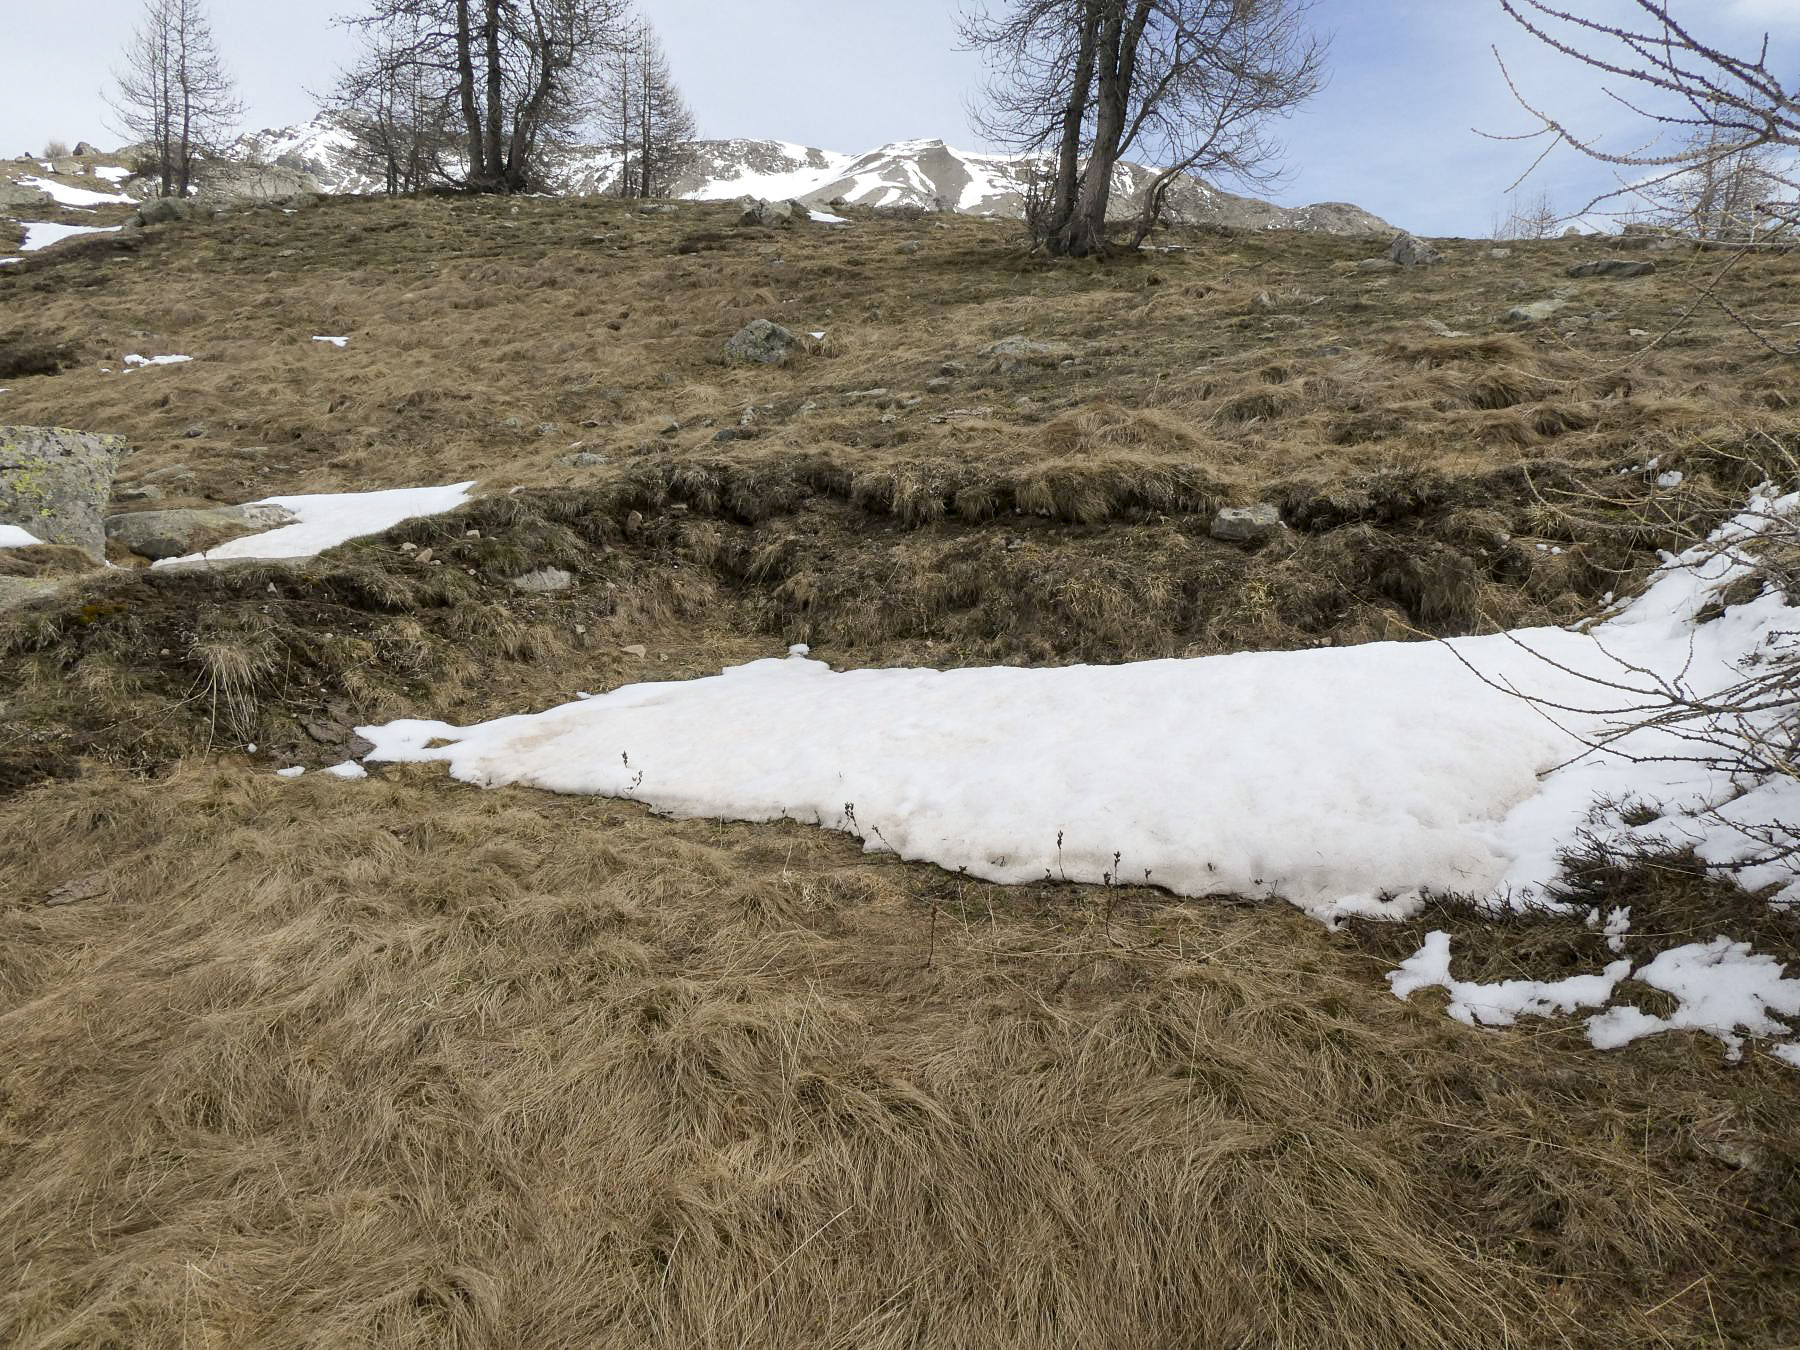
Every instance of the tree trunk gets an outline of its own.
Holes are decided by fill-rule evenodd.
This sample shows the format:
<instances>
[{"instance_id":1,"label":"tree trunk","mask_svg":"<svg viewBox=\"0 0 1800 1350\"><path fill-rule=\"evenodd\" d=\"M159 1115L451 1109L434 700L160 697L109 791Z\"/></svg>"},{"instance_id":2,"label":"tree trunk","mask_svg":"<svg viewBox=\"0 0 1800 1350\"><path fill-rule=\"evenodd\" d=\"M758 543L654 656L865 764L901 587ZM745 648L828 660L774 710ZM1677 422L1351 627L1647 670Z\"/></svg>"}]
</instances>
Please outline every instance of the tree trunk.
<instances>
[{"instance_id":1,"label":"tree trunk","mask_svg":"<svg viewBox=\"0 0 1800 1350\"><path fill-rule=\"evenodd\" d=\"M1039 228L1039 238L1048 239L1057 236L1065 229L1074 210L1080 179L1081 134L1093 80L1099 19L1098 7L1091 0L1085 9L1070 97L1064 112L1062 133L1058 149L1057 170L1045 216Z\"/></svg>"},{"instance_id":2,"label":"tree trunk","mask_svg":"<svg viewBox=\"0 0 1800 1350\"><path fill-rule=\"evenodd\" d=\"M456 53L459 83L459 94L466 131L468 150L468 181L473 187L482 184L487 177L484 140L480 114L476 101L472 34L469 13L470 0L456 0Z\"/></svg>"},{"instance_id":3,"label":"tree trunk","mask_svg":"<svg viewBox=\"0 0 1800 1350\"><path fill-rule=\"evenodd\" d=\"M500 0L485 0L485 10L486 142L485 151L487 184L491 187L504 185L506 164L502 153L503 93L503 75L500 38Z\"/></svg>"},{"instance_id":4,"label":"tree trunk","mask_svg":"<svg viewBox=\"0 0 1800 1350\"><path fill-rule=\"evenodd\" d=\"M1113 178L1125 130L1138 46L1150 14L1151 0L1134 0L1129 21L1124 0L1099 0L1107 7L1099 29L1097 60L1099 75L1095 138L1074 211L1063 229L1051 241L1052 251L1065 256L1082 257L1105 251L1106 223Z\"/></svg>"}]
</instances>

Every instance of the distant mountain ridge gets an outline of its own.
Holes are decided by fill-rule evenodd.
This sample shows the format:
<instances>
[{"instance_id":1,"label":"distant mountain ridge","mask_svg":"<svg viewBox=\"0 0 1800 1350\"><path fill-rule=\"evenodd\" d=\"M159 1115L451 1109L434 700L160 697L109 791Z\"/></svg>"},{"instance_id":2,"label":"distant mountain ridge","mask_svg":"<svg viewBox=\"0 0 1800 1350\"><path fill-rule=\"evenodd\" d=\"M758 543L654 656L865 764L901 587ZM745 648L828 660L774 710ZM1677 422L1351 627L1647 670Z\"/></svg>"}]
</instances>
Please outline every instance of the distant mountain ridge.
<instances>
[{"instance_id":1,"label":"distant mountain ridge","mask_svg":"<svg viewBox=\"0 0 1800 1350\"><path fill-rule=\"evenodd\" d=\"M898 142L856 155L771 140L732 139L696 141L693 164L677 183L675 196L694 201L750 196L825 204L838 199L855 206L938 208L971 215L1015 219L1022 217L1031 163L1030 157L955 149L939 139ZM353 137L332 116L323 115L306 124L245 134L231 147L231 158L269 166L305 177L323 193L353 193L381 191L382 181L357 163ZM1295 229L1337 234L1393 234L1396 227L1353 204L1332 202L1289 208L1224 190L1189 176L1171 194L1171 215L1187 223L1223 225L1243 229ZM619 156L601 147L575 147L554 155L548 173L555 190L569 194L604 194L616 185ZM1121 164L1115 172L1114 197L1121 215L1130 214L1156 172L1139 164Z\"/></svg>"}]
</instances>

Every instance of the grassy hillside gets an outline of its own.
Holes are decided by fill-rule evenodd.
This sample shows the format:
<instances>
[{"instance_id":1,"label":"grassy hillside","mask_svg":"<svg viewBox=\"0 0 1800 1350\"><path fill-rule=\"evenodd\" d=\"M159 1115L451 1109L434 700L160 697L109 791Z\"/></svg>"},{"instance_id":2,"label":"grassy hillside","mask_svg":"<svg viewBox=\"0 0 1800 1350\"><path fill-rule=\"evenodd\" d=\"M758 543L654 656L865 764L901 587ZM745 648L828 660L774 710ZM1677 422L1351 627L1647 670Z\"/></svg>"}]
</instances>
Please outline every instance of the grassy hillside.
<instances>
[{"instance_id":1,"label":"grassy hillside","mask_svg":"<svg viewBox=\"0 0 1800 1350\"><path fill-rule=\"evenodd\" d=\"M1726 1072L1714 1041L1666 1036L1602 1057L1567 1027L1479 1033L1389 994L1381 975L1416 947L1426 923L1328 932L1284 907L1179 902L1151 890L992 886L875 856L816 829L663 821L630 804L449 784L435 768L388 768L363 785L270 770L342 760L355 725L398 715L469 721L810 645L833 665L1068 663L1460 634L1582 618L1712 524L1793 445L1795 372L1709 308L1646 351L1714 277L1716 257L1656 251L1653 277L1571 280L1570 265L1614 254L1608 242L1448 243L1442 268L1362 272L1381 243L1301 235L1171 237L1175 250L1094 266L1028 258L1003 224L861 217L848 230L740 231L724 206L643 215L615 202L331 202L74 241L0 272L0 351L62 372L0 377L0 420L125 434L120 509L481 479L478 501L298 565L148 573L133 559L0 615L0 1228L17 1279L0 1284L0 1341L27 1346L1448 1346L1778 1345L1800 1336L1800 1173L1793 1071L1759 1057ZM1799 956L1790 925L1677 859L1576 877L1668 931L1757 933L1759 949ZM1577 969L1601 940L1577 925L1436 915L1483 978ZM1739 266L1720 293L1770 325L1800 320L1800 260L1766 255ZM756 316L816 337L782 369L728 367L723 342ZM1288 533L1251 550L1209 537L1215 510L1276 503ZM568 593L522 596L508 579L545 565L576 575ZM125 353L193 355L191 364L120 374ZM1566 291L1548 321L1509 324L1507 310Z\"/></svg>"}]
</instances>

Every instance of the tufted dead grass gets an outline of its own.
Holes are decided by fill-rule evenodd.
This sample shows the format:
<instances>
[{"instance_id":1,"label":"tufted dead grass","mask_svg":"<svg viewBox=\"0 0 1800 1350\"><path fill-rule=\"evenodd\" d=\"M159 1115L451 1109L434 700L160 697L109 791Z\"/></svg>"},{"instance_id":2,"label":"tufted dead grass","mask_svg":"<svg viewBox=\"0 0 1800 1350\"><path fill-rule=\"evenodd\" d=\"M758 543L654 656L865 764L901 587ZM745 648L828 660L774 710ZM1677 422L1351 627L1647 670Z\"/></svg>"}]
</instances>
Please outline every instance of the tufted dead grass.
<instances>
[{"instance_id":1,"label":"tufted dead grass","mask_svg":"<svg viewBox=\"0 0 1800 1350\"><path fill-rule=\"evenodd\" d=\"M990 887L860 854L849 841L811 829L661 822L620 804L469 790L412 770L357 785L188 761L150 785L108 777L34 789L0 817L0 1113L4 1254L16 1277L0 1288L0 1339L9 1345L729 1346L1585 1346L1741 1344L1792 1321L1791 1210L1770 1205L1795 1163L1787 1127L1769 1109L1779 1065L1720 1076L1705 1049L1662 1046L1598 1060L1566 1042L1480 1034L1386 997L1352 945L1286 910L1172 902L1149 892ZM1735 1165L1695 1144L1724 1136L1747 1149Z\"/></svg>"}]
</instances>

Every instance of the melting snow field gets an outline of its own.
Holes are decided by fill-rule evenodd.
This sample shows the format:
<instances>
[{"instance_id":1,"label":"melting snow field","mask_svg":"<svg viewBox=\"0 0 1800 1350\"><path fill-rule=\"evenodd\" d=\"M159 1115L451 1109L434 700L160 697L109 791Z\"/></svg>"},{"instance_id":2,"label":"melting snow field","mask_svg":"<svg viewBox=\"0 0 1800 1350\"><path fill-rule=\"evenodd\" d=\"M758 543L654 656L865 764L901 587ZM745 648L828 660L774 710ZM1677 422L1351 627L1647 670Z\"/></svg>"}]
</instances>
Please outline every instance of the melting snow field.
<instances>
[{"instance_id":1,"label":"melting snow field","mask_svg":"<svg viewBox=\"0 0 1800 1350\"><path fill-rule=\"evenodd\" d=\"M235 539L202 553L157 562L158 567L204 560L254 559L273 560L311 557L355 538L378 533L409 519L450 511L468 501L474 481L453 485L340 494L314 494L271 497L252 504L280 506L294 513L299 520L272 530Z\"/></svg>"},{"instance_id":2,"label":"melting snow field","mask_svg":"<svg viewBox=\"0 0 1800 1350\"><path fill-rule=\"evenodd\" d=\"M75 226L52 223L21 222L26 230L26 239L21 248L24 253L39 251L65 239L82 235L119 232L122 227L117 226L109 227Z\"/></svg>"},{"instance_id":3,"label":"melting snow field","mask_svg":"<svg viewBox=\"0 0 1800 1350\"><path fill-rule=\"evenodd\" d=\"M80 208L109 204L135 204L133 199L127 195L105 193L74 187L49 179L33 176L24 176L18 180L21 186L44 193L61 205Z\"/></svg>"},{"instance_id":4,"label":"melting snow field","mask_svg":"<svg viewBox=\"0 0 1800 1350\"><path fill-rule=\"evenodd\" d=\"M675 817L802 820L857 835L867 847L996 881L1144 882L1186 896L1226 894L1287 899L1322 920L1412 915L1432 893L1476 896L1499 908L1541 904L1564 851L1584 832L1696 844L1706 862L1730 867L1758 854L1757 842L1730 819L1742 786L1690 758L1668 730L1636 730L1596 753L1592 741L1620 729L1623 695L1594 678L1650 691L1659 675L1705 693L1737 682L1740 663L1779 642L1790 611L1773 592L1703 624L1696 613L1750 562L1730 546L1797 500L1760 501L1704 548L1670 561L1639 600L1585 632L1545 629L1469 639L1144 662L1110 667L832 670L800 649L693 681L639 684L542 712L466 727L415 719L357 729L376 747L367 762L444 762L459 781L631 798ZM1669 953L1637 975L1679 987L1684 1010L1663 1021L1621 1009L1594 1019L1596 1046L1683 1026L1776 1035L1741 993L1752 969L1763 1008L1800 1012L1785 984L1747 952ZM1448 936L1438 934L1394 976L1396 994L1442 984L1464 1021L1493 1025L1527 1014L1603 1007L1633 968L1628 959L1572 981L1480 987L1451 980ZM1783 779L1745 820L1800 815L1800 791ZM1664 818L1634 830L1596 801L1667 803ZM1616 911L1605 930L1621 946L1630 915ZM1757 886L1793 879L1764 867L1746 878Z\"/></svg>"},{"instance_id":5,"label":"melting snow field","mask_svg":"<svg viewBox=\"0 0 1800 1350\"><path fill-rule=\"evenodd\" d=\"M0 548L8 549L34 546L41 543L40 539L18 526L9 524L0 524Z\"/></svg>"}]
</instances>

